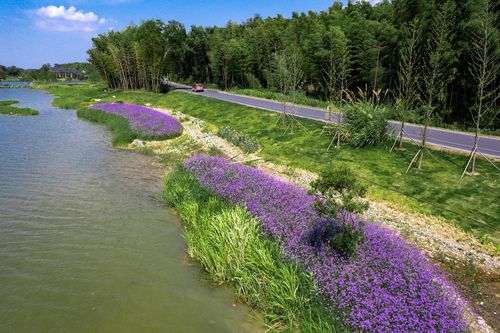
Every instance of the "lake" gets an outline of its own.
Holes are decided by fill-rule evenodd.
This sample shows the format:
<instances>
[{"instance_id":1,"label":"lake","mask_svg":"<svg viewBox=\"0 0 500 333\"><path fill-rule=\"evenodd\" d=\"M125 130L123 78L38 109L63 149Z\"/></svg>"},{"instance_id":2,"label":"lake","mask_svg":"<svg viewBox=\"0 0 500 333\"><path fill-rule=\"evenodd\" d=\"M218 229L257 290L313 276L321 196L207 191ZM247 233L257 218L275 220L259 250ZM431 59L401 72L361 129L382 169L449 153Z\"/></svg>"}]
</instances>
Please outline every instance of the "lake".
<instances>
[{"instance_id":1,"label":"lake","mask_svg":"<svg viewBox=\"0 0 500 333\"><path fill-rule=\"evenodd\" d=\"M199 265L187 258L180 222L174 210L153 199L161 191L163 170L154 166L152 158L141 154L112 148L108 131L103 127L76 119L75 111L61 110L51 106L52 96L42 91L16 88L0 90L0 100L18 99L21 107L31 107L40 111L40 115L31 117L0 116L0 292L0 332L210 332L259 332L261 327L248 308L236 302L230 289L214 286L204 280Z\"/></svg>"},{"instance_id":2,"label":"lake","mask_svg":"<svg viewBox=\"0 0 500 333\"><path fill-rule=\"evenodd\" d=\"M17 81L0 81L0 87L3 86L8 87L13 86L17 87L18 86L28 86L32 83L31 82Z\"/></svg>"}]
</instances>

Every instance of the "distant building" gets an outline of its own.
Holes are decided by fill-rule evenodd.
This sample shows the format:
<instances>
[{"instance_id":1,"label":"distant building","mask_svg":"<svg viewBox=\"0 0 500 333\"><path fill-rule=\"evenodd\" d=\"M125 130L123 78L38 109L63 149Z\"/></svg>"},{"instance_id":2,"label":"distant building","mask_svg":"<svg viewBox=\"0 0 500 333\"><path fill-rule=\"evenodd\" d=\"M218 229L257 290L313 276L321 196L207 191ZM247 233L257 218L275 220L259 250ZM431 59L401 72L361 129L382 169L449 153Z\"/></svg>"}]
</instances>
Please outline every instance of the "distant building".
<instances>
[{"instance_id":1,"label":"distant building","mask_svg":"<svg viewBox=\"0 0 500 333\"><path fill-rule=\"evenodd\" d=\"M85 76L85 71L79 69L73 68L69 68L63 67L57 64L56 64L48 70L50 71L50 72L55 74L58 79L81 79Z\"/></svg>"}]
</instances>

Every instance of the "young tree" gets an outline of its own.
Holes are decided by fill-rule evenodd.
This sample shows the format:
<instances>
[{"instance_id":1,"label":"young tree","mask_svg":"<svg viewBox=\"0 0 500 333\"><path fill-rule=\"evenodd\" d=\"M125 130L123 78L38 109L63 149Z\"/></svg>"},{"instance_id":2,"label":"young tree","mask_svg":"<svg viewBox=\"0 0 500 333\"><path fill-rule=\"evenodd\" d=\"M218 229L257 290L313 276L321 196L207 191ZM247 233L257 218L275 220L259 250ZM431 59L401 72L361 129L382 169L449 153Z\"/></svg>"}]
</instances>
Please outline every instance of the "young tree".
<instances>
[{"instance_id":1,"label":"young tree","mask_svg":"<svg viewBox=\"0 0 500 333\"><path fill-rule=\"evenodd\" d=\"M403 149L403 140L404 128L407 117L407 113L414 107L419 97L418 86L418 61L420 57L420 50L419 45L421 37L421 30L418 21L414 20L403 30L402 43L400 50L400 59L398 71L398 95L396 107L401 125L399 132L399 149ZM398 141L397 137L391 150L392 150Z\"/></svg>"},{"instance_id":2,"label":"young tree","mask_svg":"<svg viewBox=\"0 0 500 333\"><path fill-rule=\"evenodd\" d=\"M285 133L289 128L293 134L294 125L300 123L296 118L294 112L288 112L288 99L293 99L297 94L303 82L304 76L302 69L302 61L298 52L294 49L291 49L276 53L272 68L273 72L274 80L277 85L282 96L282 111L277 121L277 123L281 122L282 126L286 126ZM287 125L287 120L289 120L289 124Z\"/></svg>"},{"instance_id":3,"label":"young tree","mask_svg":"<svg viewBox=\"0 0 500 333\"><path fill-rule=\"evenodd\" d=\"M500 95L500 87L498 86L500 59L499 40L500 36L495 24L497 18L490 0L482 0L482 7L477 16L474 29L472 33L472 40L470 52L471 56L470 70L475 82L475 103L471 110L472 119L475 126L475 132L472 149L461 177L462 179L467 172L472 175L475 174L475 167L478 150L478 144L479 136L483 128L496 119L499 113L499 109L496 103Z\"/></svg>"},{"instance_id":4,"label":"young tree","mask_svg":"<svg viewBox=\"0 0 500 333\"><path fill-rule=\"evenodd\" d=\"M337 122L334 128L332 140L327 149L328 151L335 140L336 142L336 147L339 148L341 139L341 123L344 94L347 84L347 80L350 70L350 57L346 37L342 30L338 27L334 26L328 32L325 36L326 42L326 57L323 67L323 80L326 88L327 100L329 101L328 114L328 119L326 124L324 130L331 133L333 119L332 114L333 109L337 109Z\"/></svg>"},{"instance_id":5,"label":"young tree","mask_svg":"<svg viewBox=\"0 0 500 333\"><path fill-rule=\"evenodd\" d=\"M453 67L455 60L455 55L452 48L454 17L455 4L448 0L434 16L430 30L431 38L428 39L426 47L426 55L427 59L426 66L422 68L423 70L422 78L423 92L425 103L423 107L424 113L424 125L419 149L411 161L406 171L407 173L415 162L418 169L422 168L423 159L426 147L428 128L430 124L431 118L435 112L439 112L438 109L445 107L447 98L447 89L449 84L452 80L455 73Z\"/></svg>"}]
</instances>

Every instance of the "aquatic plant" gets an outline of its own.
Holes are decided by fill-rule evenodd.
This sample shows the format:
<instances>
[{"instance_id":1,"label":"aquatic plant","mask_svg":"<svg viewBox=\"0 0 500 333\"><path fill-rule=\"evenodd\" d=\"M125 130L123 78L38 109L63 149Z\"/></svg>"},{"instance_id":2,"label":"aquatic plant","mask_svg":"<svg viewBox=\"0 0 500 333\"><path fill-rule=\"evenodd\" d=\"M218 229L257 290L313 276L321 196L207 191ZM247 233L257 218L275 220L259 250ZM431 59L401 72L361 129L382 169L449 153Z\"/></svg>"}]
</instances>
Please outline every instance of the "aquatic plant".
<instances>
[{"instance_id":1,"label":"aquatic plant","mask_svg":"<svg viewBox=\"0 0 500 333\"><path fill-rule=\"evenodd\" d=\"M180 122L174 117L144 106L121 103L105 103L101 104L96 104L91 106L92 108L124 117L128 120L129 126L141 136L147 138L162 139L174 137L180 135L182 132L183 128Z\"/></svg>"},{"instance_id":2,"label":"aquatic plant","mask_svg":"<svg viewBox=\"0 0 500 333\"><path fill-rule=\"evenodd\" d=\"M16 104L19 102L16 100L3 100L1 101L0 102L0 114L9 115L31 116L38 115L39 113L38 111L31 108L22 108L11 106L12 104Z\"/></svg>"},{"instance_id":3,"label":"aquatic plant","mask_svg":"<svg viewBox=\"0 0 500 333\"><path fill-rule=\"evenodd\" d=\"M408 243L393 231L379 224L365 221L353 213L342 211L336 217L340 223L350 224L356 228L363 228L363 240L353 256L346 256L329 246L311 245L307 236L322 217L313 207L314 197L295 185L279 180L259 170L239 164L233 164L225 158L196 155L184 161L184 166L203 186L222 198L246 208L249 213L261 221L263 230L278 240L287 258L296 260L308 271L313 273L316 286L329 299L331 307L341 312L347 323L359 331L382 332L464 332L466 328L462 314L465 303L436 265L432 264L426 255Z\"/></svg>"}]
</instances>

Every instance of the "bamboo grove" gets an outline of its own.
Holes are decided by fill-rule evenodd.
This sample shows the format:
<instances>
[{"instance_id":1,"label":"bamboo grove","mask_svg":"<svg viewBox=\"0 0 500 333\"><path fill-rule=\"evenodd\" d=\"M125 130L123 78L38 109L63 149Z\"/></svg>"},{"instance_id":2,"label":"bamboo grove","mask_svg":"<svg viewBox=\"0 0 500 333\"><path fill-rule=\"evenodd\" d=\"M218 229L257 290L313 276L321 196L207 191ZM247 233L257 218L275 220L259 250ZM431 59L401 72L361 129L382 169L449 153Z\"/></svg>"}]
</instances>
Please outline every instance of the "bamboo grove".
<instances>
[{"instance_id":1,"label":"bamboo grove","mask_svg":"<svg viewBox=\"0 0 500 333\"><path fill-rule=\"evenodd\" d=\"M281 90L272 72L277 54L288 53L299 55L301 69L304 74L299 91L306 96L326 100L338 92L332 90L332 75L324 75L338 60L349 67L342 79L342 86L352 91L363 90L368 96L385 96L385 101L399 107L402 113L413 111L435 123L460 123L475 127L474 108L482 104L482 127L499 128L498 112L484 113L484 103L498 110L498 102L493 95L498 95L498 66L490 60L497 60L500 53L498 39L500 3L486 0L385 0L375 6L366 1L335 2L322 12L294 13L289 19L282 16L263 18L257 15L242 23L228 22L225 27L209 27L191 26L189 32L181 22L149 20L136 25L131 25L120 31L110 31L93 39L93 47L88 51L90 60L111 88L130 89L143 89L159 92L162 78L191 83L196 81L215 84L224 89L240 88ZM480 89L491 98L487 101L478 101L478 73L470 69L479 56L473 47L481 43L478 38L485 23L484 12L488 14L488 52L487 56L489 76L483 78ZM346 57L337 56L344 45L348 48Z\"/></svg>"}]
</instances>

